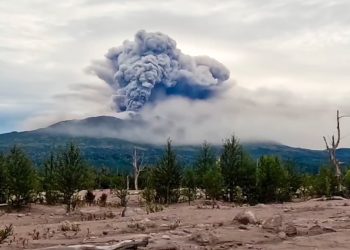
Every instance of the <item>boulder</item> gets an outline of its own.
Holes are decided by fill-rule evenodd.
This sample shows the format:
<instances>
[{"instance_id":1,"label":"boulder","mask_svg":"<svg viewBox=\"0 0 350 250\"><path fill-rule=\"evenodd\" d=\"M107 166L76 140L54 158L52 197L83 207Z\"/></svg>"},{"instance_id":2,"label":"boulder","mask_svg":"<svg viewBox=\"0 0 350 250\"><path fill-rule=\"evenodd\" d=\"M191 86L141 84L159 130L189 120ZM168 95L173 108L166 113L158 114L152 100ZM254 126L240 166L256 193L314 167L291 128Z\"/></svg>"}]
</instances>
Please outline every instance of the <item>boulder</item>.
<instances>
[{"instance_id":1,"label":"boulder","mask_svg":"<svg viewBox=\"0 0 350 250\"><path fill-rule=\"evenodd\" d=\"M286 224L285 232L288 237L292 237L297 235L298 231L297 233L297 228L293 225L292 224L288 224L287 226Z\"/></svg>"},{"instance_id":2,"label":"boulder","mask_svg":"<svg viewBox=\"0 0 350 250\"><path fill-rule=\"evenodd\" d=\"M60 225L60 230L63 231L70 231L72 226L72 225L69 221L65 220L67 221L63 221Z\"/></svg>"},{"instance_id":3,"label":"boulder","mask_svg":"<svg viewBox=\"0 0 350 250\"><path fill-rule=\"evenodd\" d=\"M284 232L279 232L278 235L279 238L283 240L287 239L286 238L286 233Z\"/></svg>"},{"instance_id":4,"label":"boulder","mask_svg":"<svg viewBox=\"0 0 350 250\"><path fill-rule=\"evenodd\" d=\"M155 222L150 220L151 219L146 218L142 220L141 223L143 224L148 228L152 228L156 227L156 223Z\"/></svg>"},{"instance_id":5,"label":"boulder","mask_svg":"<svg viewBox=\"0 0 350 250\"><path fill-rule=\"evenodd\" d=\"M323 232L322 227L318 225L315 225L311 227L308 230L308 235L311 236L322 234L323 234Z\"/></svg>"},{"instance_id":6,"label":"boulder","mask_svg":"<svg viewBox=\"0 0 350 250\"><path fill-rule=\"evenodd\" d=\"M162 239L169 240L171 239L169 235L162 235Z\"/></svg>"},{"instance_id":7,"label":"boulder","mask_svg":"<svg viewBox=\"0 0 350 250\"><path fill-rule=\"evenodd\" d=\"M307 233L309 236L313 236L322 234L327 233L336 232L336 230L332 228L328 227L322 227L319 225L315 225L309 228Z\"/></svg>"},{"instance_id":8,"label":"boulder","mask_svg":"<svg viewBox=\"0 0 350 250\"><path fill-rule=\"evenodd\" d=\"M281 231L283 218L282 217L281 215L275 215L271 217L270 217L263 221L262 226L263 229L274 232L278 232Z\"/></svg>"},{"instance_id":9,"label":"boulder","mask_svg":"<svg viewBox=\"0 0 350 250\"><path fill-rule=\"evenodd\" d=\"M191 237L190 238L191 240L196 242L197 243L202 246L210 245L214 244L218 242L218 238L212 233L207 231L201 231L193 233Z\"/></svg>"},{"instance_id":10,"label":"boulder","mask_svg":"<svg viewBox=\"0 0 350 250\"><path fill-rule=\"evenodd\" d=\"M267 205L260 203L254 206L257 208L266 208L267 206Z\"/></svg>"},{"instance_id":11,"label":"boulder","mask_svg":"<svg viewBox=\"0 0 350 250\"><path fill-rule=\"evenodd\" d=\"M247 212L246 210L241 212L240 212L235 216L233 221L244 225L253 224L257 224L258 221L254 213L253 212L248 210Z\"/></svg>"}]
</instances>

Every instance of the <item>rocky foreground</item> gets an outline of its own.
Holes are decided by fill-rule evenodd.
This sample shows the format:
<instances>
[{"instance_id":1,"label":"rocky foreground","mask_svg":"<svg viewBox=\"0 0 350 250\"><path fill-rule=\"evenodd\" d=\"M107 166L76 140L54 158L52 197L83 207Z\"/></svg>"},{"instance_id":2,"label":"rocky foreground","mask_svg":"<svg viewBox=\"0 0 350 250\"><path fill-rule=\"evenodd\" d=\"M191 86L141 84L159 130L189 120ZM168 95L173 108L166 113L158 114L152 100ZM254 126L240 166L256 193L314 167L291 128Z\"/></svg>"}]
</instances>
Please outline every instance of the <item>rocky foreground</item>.
<instances>
[{"instance_id":1,"label":"rocky foreground","mask_svg":"<svg viewBox=\"0 0 350 250\"><path fill-rule=\"evenodd\" d=\"M125 217L121 217L122 208L102 207L94 206L81 208L67 215L63 206L56 206L32 205L30 210L0 215L0 227L11 224L14 226L14 234L1 245L0 249L157 249L300 249L350 249L350 200L311 200L309 201L278 204L235 207L230 204L221 204L214 209L203 201L198 201L190 206L186 203L173 205L158 213L146 214L144 209L132 203L125 213Z\"/></svg>"}]
</instances>

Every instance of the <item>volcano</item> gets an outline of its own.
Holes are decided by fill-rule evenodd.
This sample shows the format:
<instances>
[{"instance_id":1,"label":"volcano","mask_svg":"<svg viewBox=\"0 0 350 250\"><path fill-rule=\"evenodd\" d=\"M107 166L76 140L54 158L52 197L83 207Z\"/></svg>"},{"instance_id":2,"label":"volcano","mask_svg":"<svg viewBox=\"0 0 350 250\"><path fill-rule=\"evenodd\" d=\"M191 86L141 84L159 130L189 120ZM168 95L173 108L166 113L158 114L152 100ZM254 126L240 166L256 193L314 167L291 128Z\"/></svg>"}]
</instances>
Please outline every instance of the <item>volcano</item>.
<instances>
[{"instance_id":1,"label":"volcano","mask_svg":"<svg viewBox=\"0 0 350 250\"><path fill-rule=\"evenodd\" d=\"M25 150L39 167L52 151L60 150L68 143L72 142L77 144L81 148L82 152L88 163L96 167L107 167L124 171L130 171L133 148L137 147L144 150L146 163L152 165L156 163L163 153L164 145L144 142L139 142L137 136L132 140L125 140L127 131L132 131L132 128L143 128L150 125L139 117L134 117L130 119L122 119L110 116L99 116L78 120L68 120L59 122L51 125L45 128L29 131L0 134L0 152L7 152L13 145L17 145ZM263 155L276 155L283 159L292 161L303 172L317 173L321 166L327 164L328 158L326 151L290 147L274 142L252 142L248 143L243 143L244 148L255 159ZM195 160L202 145L196 145L175 145L174 147L181 162L186 165L192 164ZM340 161L349 164L350 154L350 149L339 149L338 154ZM221 145L213 145L214 152L218 156L221 150ZM168 139L164 136L164 142Z\"/></svg>"}]
</instances>

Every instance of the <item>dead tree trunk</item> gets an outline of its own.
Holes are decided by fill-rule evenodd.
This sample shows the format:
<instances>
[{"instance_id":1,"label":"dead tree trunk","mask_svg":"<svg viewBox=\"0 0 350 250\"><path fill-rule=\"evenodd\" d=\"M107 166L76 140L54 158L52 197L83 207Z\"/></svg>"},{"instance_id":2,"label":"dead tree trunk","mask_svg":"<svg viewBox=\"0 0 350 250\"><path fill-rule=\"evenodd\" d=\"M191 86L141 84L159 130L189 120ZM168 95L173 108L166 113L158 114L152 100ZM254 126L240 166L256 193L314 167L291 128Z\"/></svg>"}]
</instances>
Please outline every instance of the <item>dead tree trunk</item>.
<instances>
[{"instance_id":1,"label":"dead tree trunk","mask_svg":"<svg viewBox=\"0 0 350 250\"><path fill-rule=\"evenodd\" d=\"M126 178L126 182L127 186L126 189L129 190L129 175L128 174Z\"/></svg>"},{"instance_id":2,"label":"dead tree trunk","mask_svg":"<svg viewBox=\"0 0 350 250\"><path fill-rule=\"evenodd\" d=\"M337 110L337 115L336 119L337 123L337 134L336 139L334 135L332 135L330 143L328 143L326 137L324 136L323 138L326 145L326 148L328 152L331 165L333 166L335 170L335 174L337 178L338 182L338 192L340 188L340 186L341 170L339 161L338 160L336 156L336 152L338 147L340 143L341 136L340 127L340 119L344 117L349 117L347 116L340 116L339 114L339 110Z\"/></svg>"},{"instance_id":3,"label":"dead tree trunk","mask_svg":"<svg viewBox=\"0 0 350 250\"><path fill-rule=\"evenodd\" d=\"M135 190L138 190L138 179L140 174L143 169L142 160L143 162L143 157L138 156L136 148L134 148L133 158L133 162L134 178L134 182Z\"/></svg>"}]
</instances>

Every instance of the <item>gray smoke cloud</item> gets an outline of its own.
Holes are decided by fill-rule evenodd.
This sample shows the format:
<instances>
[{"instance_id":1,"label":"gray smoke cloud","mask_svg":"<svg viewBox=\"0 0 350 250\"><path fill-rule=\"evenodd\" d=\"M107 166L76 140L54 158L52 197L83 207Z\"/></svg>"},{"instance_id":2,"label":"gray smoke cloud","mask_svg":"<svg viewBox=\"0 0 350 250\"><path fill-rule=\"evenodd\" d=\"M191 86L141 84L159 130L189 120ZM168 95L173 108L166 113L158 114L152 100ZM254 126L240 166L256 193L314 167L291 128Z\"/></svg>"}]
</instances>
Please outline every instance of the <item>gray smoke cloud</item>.
<instances>
[{"instance_id":1,"label":"gray smoke cloud","mask_svg":"<svg viewBox=\"0 0 350 250\"><path fill-rule=\"evenodd\" d=\"M194 100L203 100L208 99L216 95L222 88L222 83L229 78L230 72L225 66L216 60L206 56L197 56L193 57L182 53L176 46L176 42L168 36L159 32L153 33L142 30L137 32L133 41L125 40L122 46L111 48L105 56L105 60L101 61L96 61L89 67L88 72L95 74L101 79L111 86L114 91L114 103L117 111L138 111L147 103L153 103L165 99L169 96L179 96Z\"/></svg>"}]
</instances>

